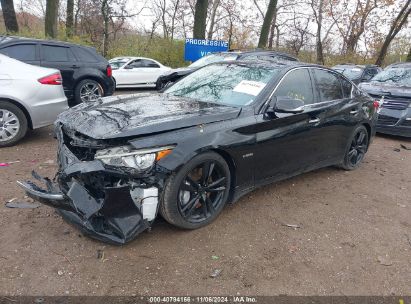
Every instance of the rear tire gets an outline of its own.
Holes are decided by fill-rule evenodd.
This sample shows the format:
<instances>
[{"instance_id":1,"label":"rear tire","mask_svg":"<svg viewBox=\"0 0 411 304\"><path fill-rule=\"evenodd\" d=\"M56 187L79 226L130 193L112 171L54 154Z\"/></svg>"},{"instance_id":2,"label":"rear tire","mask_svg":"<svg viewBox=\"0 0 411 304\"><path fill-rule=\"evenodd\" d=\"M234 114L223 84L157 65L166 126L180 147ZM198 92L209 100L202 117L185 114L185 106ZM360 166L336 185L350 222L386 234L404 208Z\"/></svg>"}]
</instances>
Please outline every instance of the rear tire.
<instances>
[{"instance_id":1,"label":"rear tire","mask_svg":"<svg viewBox=\"0 0 411 304\"><path fill-rule=\"evenodd\" d=\"M219 155L213 152L206 152L195 157L183 166L177 173L173 173L169 178L166 183L161 200L159 209L160 213L165 220L171 224L184 229L196 229L207 225L216 219L223 209L229 195L231 179L229 167L223 158Z\"/></svg>"},{"instance_id":2,"label":"rear tire","mask_svg":"<svg viewBox=\"0 0 411 304\"><path fill-rule=\"evenodd\" d=\"M81 81L80 81L75 88L74 95L75 103L76 105L82 103L93 102L104 96L104 90L102 86L96 81L92 79L85 79Z\"/></svg>"},{"instance_id":3,"label":"rear tire","mask_svg":"<svg viewBox=\"0 0 411 304\"><path fill-rule=\"evenodd\" d=\"M359 125L354 131L351 136L347 145L346 152L342 163L340 167L346 170L354 170L359 167L363 160L366 152L367 152L369 143L369 137L367 129L363 125Z\"/></svg>"},{"instance_id":4,"label":"rear tire","mask_svg":"<svg viewBox=\"0 0 411 304\"><path fill-rule=\"evenodd\" d=\"M9 102L5 101L0 101L0 147L5 147L14 145L26 135L28 128L28 122L26 117L24 113L20 108L13 104Z\"/></svg>"}]
</instances>

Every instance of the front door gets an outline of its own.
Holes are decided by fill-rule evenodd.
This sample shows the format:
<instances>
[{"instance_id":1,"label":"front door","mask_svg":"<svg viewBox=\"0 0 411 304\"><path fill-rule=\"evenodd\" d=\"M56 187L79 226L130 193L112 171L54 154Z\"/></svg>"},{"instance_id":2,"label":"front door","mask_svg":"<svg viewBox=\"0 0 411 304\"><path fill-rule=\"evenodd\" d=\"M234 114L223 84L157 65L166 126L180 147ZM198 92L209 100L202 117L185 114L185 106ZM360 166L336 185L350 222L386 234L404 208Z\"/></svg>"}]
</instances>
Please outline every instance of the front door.
<instances>
[{"instance_id":1,"label":"front door","mask_svg":"<svg viewBox=\"0 0 411 304\"><path fill-rule=\"evenodd\" d=\"M292 176L310 169L313 161L315 148L314 146L316 130L319 123L318 117L322 111L310 108L309 105L316 103L316 95L314 91L312 78L308 68L297 68L287 73L280 82L274 93L275 97L287 97L293 99L299 99L303 101L305 105L305 109L302 113L294 114L285 114L277 113L272 117L268 117L263 113L259 114L257 118L256 137L256 143L257 147L255 156L256 162L255 170L256 184L278 180Z\"/></svg>"}]
</instances>

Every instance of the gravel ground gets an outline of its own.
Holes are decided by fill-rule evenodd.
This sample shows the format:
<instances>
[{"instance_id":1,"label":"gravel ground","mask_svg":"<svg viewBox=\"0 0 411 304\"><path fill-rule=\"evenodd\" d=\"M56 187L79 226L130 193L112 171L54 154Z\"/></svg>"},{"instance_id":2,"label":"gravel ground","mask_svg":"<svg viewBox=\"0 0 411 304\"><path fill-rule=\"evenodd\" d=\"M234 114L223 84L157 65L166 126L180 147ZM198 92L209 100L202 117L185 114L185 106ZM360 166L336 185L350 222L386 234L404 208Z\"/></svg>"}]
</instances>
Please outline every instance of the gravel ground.
<instances>
[{"instance_id":1,"label":"gravel ground","mask_svg":"<svg viewBox=\"0 0 411 304\"><path fill-rule=\"evenodd\" d=\"M211 225L195 231L186 231L175 228L160 219L156 221L151 233L144 233L128 245L121 247L110 246L83 236L74 228L65 222L50 208L44 206L34 209L13 209L5 207L5 201L15 198L19 201L24 200L24 194L16 185L15 180L29 179L31 170L36 170L42 175L52 177L56 170L55 159L56 144L50 127L31 132L18 146L0 149L0 162L20 161L7 167L0 167L0 294L7 295L235 295L240 293L244 295L411 295L411 151L402 148L401 144L411 148L411 140L388 137L376 137L363 164L357 171L347 172L334 168L327 168L258 189L234 204L226 207L221 216ZM214 271L221 272L216 278L209 277ZM296 224L299 228L287 227Z\"/></svg>"}]
</instances>

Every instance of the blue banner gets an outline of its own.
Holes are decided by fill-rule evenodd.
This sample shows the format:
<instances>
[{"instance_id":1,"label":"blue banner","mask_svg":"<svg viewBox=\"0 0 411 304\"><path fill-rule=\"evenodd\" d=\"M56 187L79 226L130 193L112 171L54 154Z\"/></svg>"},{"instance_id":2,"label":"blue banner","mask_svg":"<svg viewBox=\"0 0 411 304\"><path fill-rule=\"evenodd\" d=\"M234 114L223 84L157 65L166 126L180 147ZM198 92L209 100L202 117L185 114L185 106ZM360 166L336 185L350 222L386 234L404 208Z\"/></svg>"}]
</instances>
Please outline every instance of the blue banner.
<instances>
[{"instance_id":1,"label":"blue banner","mask_svg":"<svg viewBox=\"0 0 411 304\"><path fill-rule=\"evenodd\" d=\"M187 38L185 41L185 55L184 59L187 61L191 61L193 62L211 53L219 52L228 51L229 45L227 41L214 40L210 40L196 39Z\"/></svg>"}]
</instances>

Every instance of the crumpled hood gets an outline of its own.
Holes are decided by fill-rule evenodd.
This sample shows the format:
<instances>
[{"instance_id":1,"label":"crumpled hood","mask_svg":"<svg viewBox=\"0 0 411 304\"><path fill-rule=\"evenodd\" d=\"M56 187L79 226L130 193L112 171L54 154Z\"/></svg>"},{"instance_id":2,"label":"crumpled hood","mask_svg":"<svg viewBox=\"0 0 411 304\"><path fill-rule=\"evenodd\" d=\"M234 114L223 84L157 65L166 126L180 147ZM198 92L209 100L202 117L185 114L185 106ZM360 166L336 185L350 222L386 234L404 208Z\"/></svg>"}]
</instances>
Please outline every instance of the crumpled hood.
<instances>
[{"instance_id":1,"label":"crumpled hood","mask_svg":"<svg viewBox=\"0 0 411 304\"><path fill-rule=\"evenodd\" d=\"M411 99L411 87L397 86L388 83L371 82L367 83L360 83L359 88L368 93L374 95L388 95L398 97L410 97Z\"/></svg>"},{"instance_id":2,"label":"crumpled hood","mask_svg":"<svg viewBox=\"0 0 411 304\"><path fill-rule=\"evenodd\" d=\"M242 109L228 106L209 103L163 94L142 93L142 94L128 95L109 97L104 98L94 103L84 104L79 105L61 114L58 118L56 123L62 123L64 127L77 131L82 134L95 139L104 139L133 136L169 131L182 128L236 118Z\"/></svg>"}]
</instances>

